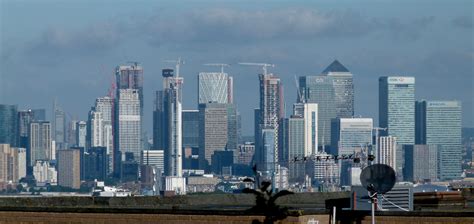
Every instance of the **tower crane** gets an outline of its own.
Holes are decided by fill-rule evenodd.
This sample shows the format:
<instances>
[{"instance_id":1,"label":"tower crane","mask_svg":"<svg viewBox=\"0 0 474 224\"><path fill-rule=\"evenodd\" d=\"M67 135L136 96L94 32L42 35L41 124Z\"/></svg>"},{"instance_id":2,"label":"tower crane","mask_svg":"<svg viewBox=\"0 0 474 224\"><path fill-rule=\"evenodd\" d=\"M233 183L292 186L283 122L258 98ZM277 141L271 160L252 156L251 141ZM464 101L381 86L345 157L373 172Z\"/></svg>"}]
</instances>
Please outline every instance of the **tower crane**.
<instances>
[{"instance_id":1,"label":"tower crane","mask_svg":"<svg viewBox=\"0 0 474 224\"><path fill-rule=\"evenodd\" d=\"M206 64L202 64L205 66L213 66L220 67L221 69L221 73L224 73L224 67L229 67L230 65L231 64L219 63L208 63Z\"/></svg>"},{"instance_id":2,"label":"tower crane","mask_svg":"<svg viewBox=\"0 0 474 224\"><path fill-rule=\"evenodd\" d=\"M180 57L179 56L177 60L165 60L165 62L171 63L175 63L176 65L175 64L176 70L176 77L179 77L180 73L180 66L184 64L185 64L184 60L180 59L182 58Z\"/></svg>"},{"instance_id":3,"label":"tower crane","mask_svg":"<svg viewBox=\"0 0 474 224\"><path fill-rule=\"evenodd\" d=\"M267 75L267 67L275 67L275 65L274 64L262 63L252 63L246 62L243 62L239 63L240 65L257 66L261 66L263 70L263 74L266 75Z\"/></svg>"}]
</instances>

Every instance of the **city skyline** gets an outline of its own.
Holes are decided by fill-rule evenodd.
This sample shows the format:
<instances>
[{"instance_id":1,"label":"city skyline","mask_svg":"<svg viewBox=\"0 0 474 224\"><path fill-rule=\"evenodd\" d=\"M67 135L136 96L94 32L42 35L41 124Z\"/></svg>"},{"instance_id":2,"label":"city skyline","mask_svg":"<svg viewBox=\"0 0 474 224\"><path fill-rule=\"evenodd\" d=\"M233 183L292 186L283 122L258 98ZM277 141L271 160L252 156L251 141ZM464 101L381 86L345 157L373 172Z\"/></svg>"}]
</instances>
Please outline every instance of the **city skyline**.
<instances>
[{"instance_id":1,"label":"city skyline","mask_svg":"<svg viewBox=\"0 0 474 224\"><path fill-rule=\"evenodd\" d=\"M463 105L463 127L474 127L473 114L472 35L472 16L465 4L448 4L438 1L433 3L423 2L426 6L423 12L408 10L413 3L402 2L384 15L377 14L377 7L366 3L360 6L349 4L344 9L335 9L332 3L322 1L313 3L296 2L287 10L288 3L279 2L272 7L263 7L263 3L255 6L244 3L213 4L211 0L181 8L170 2L154 5L145 10L143 6L118 4L114 13L97 4L87 20L79 21L67 16L61 23L56 22L59 15L72 13L69 4L47 2L41 5L29 4L24 10L34 15L33 9L46 13L55 10L43 23L33 26L37 21L29 17L22 18L24 26L12 27L13 21L17 21L19 3L7 2L2 3L2 56L0 78L0 103L18 104L18 109L46 108L49 121L51 117L51 102L56 97L63 110L79 120L86 120L88 109L95 99L107 95L114 67L132 60L140 61L144 69L144 128L150 138L152 128L153 92L160 89L160 69L170 66L162 61L182 56L187 62L181 67L181 74L187 80L183 87L183 109L196 109L197 76L199 72L217 72L219 68L203 67L204 63L231 63L231 67L226 68L226 72L234 78L234 101L242 116L243 135L253 134L253 108L258 107L258 100L253 96L258 93L258 69L235 65L242 61L275 63L277 67L268 69L280 77L285 88L286 115L291 114L291 106L297 97L294 76L319 75L334 59L338 59L353 75L355 90L355 115L374 118L374 123L378 124L377 107L377 77L395 75L416 77L417 83L415 99L446 100L460 100ZM213 37L200 31L193 36L178 38L183 27L174 27L167 23L174 21L181 22L195 30L222 30L222 37ZM291 22L286 23L274 17L288 18L294 17L297 23L309 18L317 22L295 27ZM143 34L131 50L127 37L141 30ZM117 18L118 13L144 11L143 15L136 18L126 16ZM229 19L213 24L205 21L213 16L224 16ZM161 7L180 8L173 16ZM161 34L161 30L169 31L169 38ZM294 29L293 35L283 33L290 29ZM72 3L79 7L86 7L84 3ZM239 41L237 33L248 41ZM386 45L394 42L398 49ZM230 28L226 27L227 23L236 24ZM265 30L267 34L259 34L260 29ZM388 7L396 3L386 1ZM240 15L248 15L248 19L242 19ZM152 26L153 21L158 23L157 27ZM280 27L268 26L280 23ZM449 91L436 91L443 88ZM21 32L28 35L18 36Z\"/></svg>"}]
</instances>

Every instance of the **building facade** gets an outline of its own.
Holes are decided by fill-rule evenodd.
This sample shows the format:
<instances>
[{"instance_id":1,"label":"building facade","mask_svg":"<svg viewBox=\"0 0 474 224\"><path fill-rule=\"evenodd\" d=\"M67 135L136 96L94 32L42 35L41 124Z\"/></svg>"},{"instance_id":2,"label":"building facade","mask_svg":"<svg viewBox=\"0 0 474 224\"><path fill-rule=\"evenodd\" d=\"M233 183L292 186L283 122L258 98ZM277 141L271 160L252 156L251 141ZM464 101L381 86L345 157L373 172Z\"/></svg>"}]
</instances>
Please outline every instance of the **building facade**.
<instances>
[{"instance_id":1,"label":"building facade","mask_svg":"<svg viewBox=\"0 0 474 224\"><path fill-rule=\"evenodd\" d=\"M199 122L200 134L199 149L200 169L209 170L212 163L212 156L215 151L224 150L226 149L228 141L228 104L211 103L199 104Z\"/></svg>"},{"instance_id":2,"label":"building facade","mask_svg":"<svg viewBox=\"0 0 474 224\"><path fill-rule=\"evenodd\" d=\"M28 166L34 166L37 160L52 160L52 154L51 123L48 121L35 121L30 123L29 138L29 146L28 150L29 152L27 156Z\"/></svg>"},{"instance_id":3,"label":"building facade","mask_svg":"<svg viewBox=\"0 0 474 224\"><path fill-rule=\"evenodd\" d=\"M354 115L354 91L353 76L351 72L337 60L333 61L322 73L332 78L333 82L333 86L335 94L335 98L336 116L339 118L352 118Z\"/></svg>"},{"instance_id":4,"label":"building facade","mask_svg":"<svg viewBox=\"0 0 474 224\"><path fill-rule=\"evenodd\" d=\"M66 149L64 150L58 150L58 185L63 187L67 187L75 189L80 189L81 163L81 151L78 149Z\"/></svg>"},{"instance_id":5,"label":"building facade","mask_svg":"<svg viewBox=\"0 0 474 224\"><path fill-rule=\"evenodd\" d=\"M0 144L8 144L12 146L16 146L18 142L17 137L18 122L17 117L17 107L16 105L12 105L0 104L0 124L2 124L0 127Z\"/></svg>"},{"instance_id":6,"label":"building facade","mask_svg":"<svg viewBox=\"0 0 474 224\"><path fill-rule=\"evenodd\" d=\"M198 74L198 103L200 104L214 102L223 104L232 103L232 87L233 89L232 82L232 77L226 73L210 72L202 72Z\"/></svg>"}]
</instances>

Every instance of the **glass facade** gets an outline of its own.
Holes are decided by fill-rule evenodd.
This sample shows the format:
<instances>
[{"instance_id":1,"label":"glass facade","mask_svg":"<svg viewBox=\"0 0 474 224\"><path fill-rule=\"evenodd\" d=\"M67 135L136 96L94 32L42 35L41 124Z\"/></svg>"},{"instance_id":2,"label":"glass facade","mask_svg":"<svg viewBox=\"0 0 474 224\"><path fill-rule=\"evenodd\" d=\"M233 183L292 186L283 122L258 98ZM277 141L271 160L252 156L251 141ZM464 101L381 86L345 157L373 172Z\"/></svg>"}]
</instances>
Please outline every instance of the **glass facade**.
<instances>
[{"instance_id":1,"label":"glass facade","mask_svg":"<svg viewBox=\"0 0 474 224\"><path fill-rule=\"evenodd\" d=\"M0 104L0 144L9 144L12 146L16 146L18 142L17 129L18 129L17 110L17 106L15 105L10 105Z\"/></svg>"},{"instance_id":2,"label":"glass facade","mask_svg":"<svg viewBox=\"0 0 474 224\"><path fill-rule=\"evenodd\" d=\"M389 129L383 134L396 137L398 144L405 145L413 145L415 142L415 77L379 77L379 123L380 127Z\"/></svg>"},{"instance_id":3,"label":"glass facade","mask_svg":"<svg viewBox=\"0 0 474 224\"><path fill-rule=\"evenodd\" d=\"M229 77L227 73L207 73L201 72L198 76L198 104L213 102L218 103L232 103L229 101L233 98L229 95L232 93L232 84L231 77Z\"/></svg>"},{"instance_id":4,"label":"glass facade","mask_svg":"<svg viewBox=\"0 0 474 224\"><path fill-rule=\"evenodd\" d=\"M370 118L340 118L332 120L332 145L333 153L339 155L347 155L352 154L356 151L360 151L364 147L369 144L372 144L372 138L373 120Z\"/></svg>"},{"instance_id":5,"label":"glass facade","mask_svg":"<svg viewBox=\"0 0 474 224\"><path fill-rule=\"evenodd\" d=\"M338 60L334 60L322 73L331 77L333 81L333 85L335 94L336 112L336 116L339 118L349 118L353 117L354 113L354 93L353 76L346 67L344 67Z\"/></svg>"},{"instance_id":6,"label":"glass facade","mask_svg":"<svg viewBox=\"0 0 474 224\"><path fill-rule=\"evenodd\" d=\"M183 147L188 147L195 148L199 147L199 110L183 110L182 113L182 131L183 139L182 143Z\"/></svg>"}]
</instances>

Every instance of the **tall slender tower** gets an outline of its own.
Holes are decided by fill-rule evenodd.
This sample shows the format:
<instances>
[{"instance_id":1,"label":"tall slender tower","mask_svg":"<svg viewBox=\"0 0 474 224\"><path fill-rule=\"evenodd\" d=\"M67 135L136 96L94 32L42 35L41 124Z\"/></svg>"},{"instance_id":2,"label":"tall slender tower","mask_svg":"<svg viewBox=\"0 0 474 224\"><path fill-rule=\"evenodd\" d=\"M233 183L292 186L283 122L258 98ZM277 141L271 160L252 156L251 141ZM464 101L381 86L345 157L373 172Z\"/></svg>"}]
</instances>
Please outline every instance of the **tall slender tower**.
<instances>
[{"instance_id":1,"label":"tall slender tower","mask_svg":"<svg viewBox=\"0 0 474 224\"><path fill-rule=\"evenodd\" d=\"M351 72L343 65L337 60L334 61L321 73L332 78L333 85L335 96L335 100L336 116L339 118L350 118L354 116L354 93L353 76Z\"/></svg>"},{"instance_id":2,"label":"tall slender tower","mask_svg":"<svg viewBox=\"0 0 474 224\"><path fill-rule=\"evenodd\" d=\"M164 165L164 175L167 176L182 177L182 91L183 77L175 76L173 69L162 69L163 83L163 90L157 92L155 101L154 122L154 145L155 149L163 149L165 158Z\"/></svg>"},{"instance_id":3,"label":"tall slender tower","mask_svg":"<svg viewBox=\"0 0 474 224\"><path fill-rule=\"evenodd\" d=\"M257 160L264 170L267 172L270 165L274 165L275 167L278 161L279 135L279 121L283 118L284 114L283 87L280 78L270 73L268 74L259 74L260 90L260 105L258 119L257 136L254 138L259 138L257 149L258 150L257 155L259 157ZM273 142L270 143L270 136L273 136ZM270 152L267 150L273 150ZM269 158L271 156L274 158Z\"/></svg>"}]
</instances>

